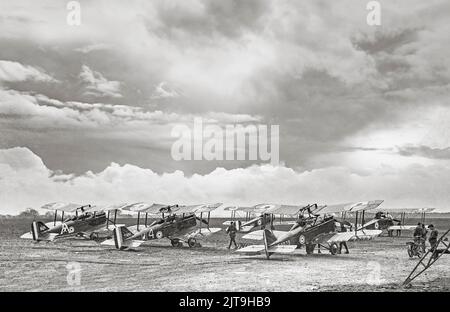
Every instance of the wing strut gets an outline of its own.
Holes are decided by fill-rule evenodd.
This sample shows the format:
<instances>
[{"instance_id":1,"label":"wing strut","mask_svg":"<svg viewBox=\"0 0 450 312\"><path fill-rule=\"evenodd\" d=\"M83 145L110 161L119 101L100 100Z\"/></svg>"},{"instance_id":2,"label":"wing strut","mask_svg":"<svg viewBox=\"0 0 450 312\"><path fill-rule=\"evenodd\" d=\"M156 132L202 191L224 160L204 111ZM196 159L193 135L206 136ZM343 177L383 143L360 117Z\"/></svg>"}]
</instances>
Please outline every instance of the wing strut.
<instances>
[{"instance_id":1,"label":"wing strut","mask_svg":"<svg viewBox=\"0 0 450 312\"><path fill-rule=\"evenodd\" d=\"M64 220L64 211L62 211L61 222L65 221Z\"/></svg>"},{"instance_id":2,"label":"wing strut","mask_svg":"<svg viewBox=\"0 0 450 312\"><path fill-rule=\"evenodd\" d=\"M450 246L449 242L444 240L450 231L450 228L440 237L436 244L434 248L430 248L422 257L414 268L405 280L402 285L407 287L411 282L413 280L422 274L426 270L430 267L444 254L448 254L449 253ZM440 248L439 247L440 245L444 245ZM420 264L423 266L419 268Z\"/></svg>"},{"instance_id":3,"label":"wing strut","mask_svg":"<svg viewBox=\"0 0 450 312\"><path fill-rule=\"evenodd\" d=\"M57 212L57 210L55 210L54 221L54 226L56 226Z\"/></svg>"},{"instance_id":4,"label":"wing strut","mask_svg":"<svg viewBox=\"0 0 450 312\"><path fill-rule=\"evenodd\" d=\"M140 219L140 211L138 211L137 226L137 231L139 231Z\"/></svg>"}]
</instances>

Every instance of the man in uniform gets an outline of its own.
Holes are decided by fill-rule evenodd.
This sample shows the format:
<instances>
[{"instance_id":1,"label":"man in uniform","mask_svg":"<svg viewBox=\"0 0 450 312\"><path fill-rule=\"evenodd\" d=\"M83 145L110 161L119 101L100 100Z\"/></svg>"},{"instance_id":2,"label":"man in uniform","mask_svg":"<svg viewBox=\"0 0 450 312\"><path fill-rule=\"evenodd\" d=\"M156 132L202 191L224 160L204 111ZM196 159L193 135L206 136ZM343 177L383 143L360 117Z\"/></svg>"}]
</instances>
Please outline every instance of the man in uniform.
<instances>
[{"instance_id":1,"label":"man in uniform","mask_svg":"<svg viewBox=\"0 0 450 312\"><path fill-rule=\"evenodd\" d=\"M424 253L425 251L425 244L427 237L428 232L425 226L425 224L422 224L422 241L423 243L422 247Z\"/></svg>"},{"instance_id":2,"label":"man in uniform","mask_svg":"<svg viewBox=\"0 0 450 312\"><path fill-rule=\"evenodd\" d=\"M433 253L432 257L437 258L438 254L435 250L437 248L438 232L431 223L428 227L431 232L429 238L429 242Z\"/></svg>"},{"instance_id":3,"label":"man in uniform","mask_svg":"<svg viewBox=\"0 0 450 312\"><path fill-rule=\"evenodd\" d=\"M346 252L344 253L349 254L349 251L347 245L345 241L343 241L339 243L339 248L338 252L340 255L342 251L342 247L345 247L346 251ZM340 230L341 228L340 232L347 232L347 228L345 226L343 222L341 222L340 225Z\"/></svg>"},{"instance_id":4,"label":"man in uniform","mask_svg":"<svg viewBox=\"0 0 450 312\"><path fill-rule=\"evenodd\" d=\"M230 238L230 242L228 247L226 248L229 249L230 249L233 242L237 250L237 245L235 239L237 230L234 223L235 222L231 222L230 226L226 229L226 232L229 234Z\"/></svg>"}]
</instances>

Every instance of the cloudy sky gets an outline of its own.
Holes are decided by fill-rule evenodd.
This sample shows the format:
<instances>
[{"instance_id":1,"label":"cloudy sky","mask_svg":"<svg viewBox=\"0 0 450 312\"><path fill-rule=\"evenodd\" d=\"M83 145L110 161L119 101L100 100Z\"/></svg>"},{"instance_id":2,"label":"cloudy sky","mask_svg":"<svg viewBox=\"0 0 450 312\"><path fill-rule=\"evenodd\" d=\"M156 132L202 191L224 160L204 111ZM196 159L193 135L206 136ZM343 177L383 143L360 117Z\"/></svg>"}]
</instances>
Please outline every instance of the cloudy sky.
<instances>
[{"instance_id":1,"label":"cloudy sky","mask_svg":"<svg viewBox=\"0 0 450 312\"><path fill-rule=\"evenodd\" d=\"M384 198L384 207L434 207L444 211L450 211L450 53L450 3L446 0L416 1L381 1L381 26L369 26L366 21L368 1L289 1L281 0L199 1L81 1L81 26L69 26L66 20L68 12L65 1L0 1L0 213L12 213L54 201L105 203L135 201L196 203L205 201L244 204L267 202L296 204L344 202ZM191 124L196 116L220 126L242 124L280 125L280 166L257 161L174 161L169 153L174 140L170 132L176 124Z\"/></svg>"}]
</instances>

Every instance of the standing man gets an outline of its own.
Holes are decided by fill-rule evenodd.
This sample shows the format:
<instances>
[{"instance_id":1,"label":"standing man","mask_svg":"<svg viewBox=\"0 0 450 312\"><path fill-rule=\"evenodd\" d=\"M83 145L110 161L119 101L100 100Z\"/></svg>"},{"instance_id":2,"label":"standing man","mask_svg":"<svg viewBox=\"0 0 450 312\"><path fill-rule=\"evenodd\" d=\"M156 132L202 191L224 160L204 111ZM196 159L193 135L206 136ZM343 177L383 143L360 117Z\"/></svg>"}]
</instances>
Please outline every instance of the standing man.
<instances>
[{"instance_id":1,"label":"standing man","mask_svg":"<svg viewBox=\"0 0 450 312\"><path fill-rule=\"evenodd\" d=\"M235 239L237 230L235 226L234 222L234 220L226 230L226 231L229 235L230 239L229 247L228 245L227 249L230 249L233 242L235 246L235 249L237 249L237 245Z\"/></svg>"},{"instance_id":2,"label":"standing man","mask_svg":"<svg viewBox=\"0 0 450 312\"><path fill-rule=\"evenodd\" d=\"M429 239L429 242L431 246L431 250L433 253L431 257L433 258L437 258L438 254L435 249L437 248L438 232L431 223L428 227L431 231Z\"/></svg>"},{"instance_id":3,"label":"standing man","mask_svg":"<svg viewBox=\"0 0 450 312\"><path fill-rule=\"evenodd\" d=\"M432 249L436 248L436 246L438 238L438 232L431 223L428 228L431 230L430 236L429 238L429 242L431 246Z\"/></svg>"},{"instance_id":4,"label":"standing man","mask_svg":"<svg viewBox=\"0 0 450 312\"><path fill-rule=\"evenodd\" d=\"M422 236L422 227L420 222L419 222L413 233L414 241L414 242L418 243L419 241Z\"/></svg>"},{"instance_id":5,"label":"standing man","mask_svg":"<svg viewBox=\"0 0 450 312\"><path fill-rule=\"evenodd\" d=\"M339 243L339 248L338 252L340 255L342 251L342 247L345 247L346 251L346 252L344 253L349 254L349 251L347 245L345 241L343 241ZM344 224L344 223L341 222L340 225L341 232L347 232L347 230Z\"/></svg>"},{"instance_id":6,"label":"standing man","mask_svg":"<svg viewBox=\"0 0 450 312\"><path fill-rule=\"evenodd\" d=\"M425 251L425 244L427 237L428 232L425 226L425 224L422 224L422 248L424 253Z\"/></svg>"}]
</instances>

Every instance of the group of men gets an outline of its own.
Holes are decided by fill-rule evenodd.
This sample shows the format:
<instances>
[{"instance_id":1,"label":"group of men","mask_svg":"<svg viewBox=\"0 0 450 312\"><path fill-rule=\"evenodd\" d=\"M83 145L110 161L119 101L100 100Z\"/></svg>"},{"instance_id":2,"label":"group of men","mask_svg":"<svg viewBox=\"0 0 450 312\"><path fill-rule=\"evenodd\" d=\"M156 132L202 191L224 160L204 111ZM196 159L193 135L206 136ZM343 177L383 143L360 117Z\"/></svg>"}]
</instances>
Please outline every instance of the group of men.
<instances>
[{"instance_id":1,"label":"group of men","mask_svg":"<svg viewBox=\"0 0 450 312\"><path fill-rule=\"evenodd\" d=\"M431 249L435 249L438 239L438 233L437 229L435 229L433 224L428 225L428 230L426 229L425 224L423 224L419 222L413 233L415 243L421 245L423 250L425 251L425 244L429 230L431 231L428 240L430 244Z\"/></svg>"}]
</instances>

